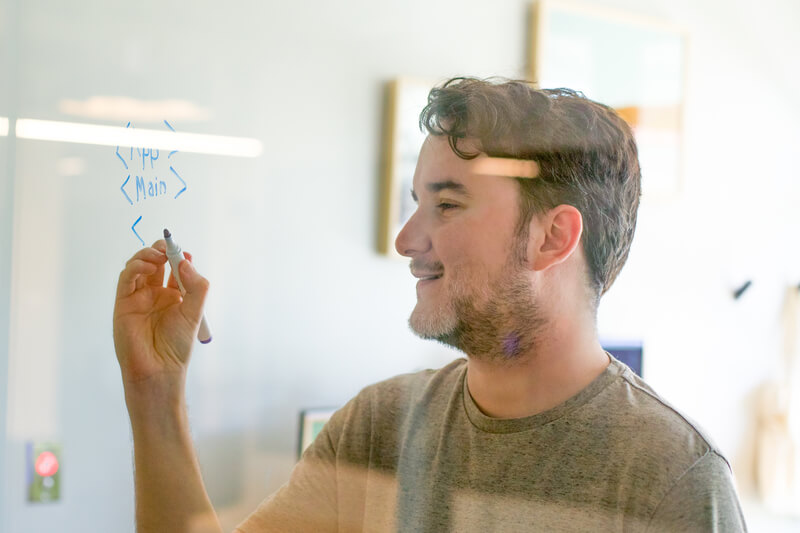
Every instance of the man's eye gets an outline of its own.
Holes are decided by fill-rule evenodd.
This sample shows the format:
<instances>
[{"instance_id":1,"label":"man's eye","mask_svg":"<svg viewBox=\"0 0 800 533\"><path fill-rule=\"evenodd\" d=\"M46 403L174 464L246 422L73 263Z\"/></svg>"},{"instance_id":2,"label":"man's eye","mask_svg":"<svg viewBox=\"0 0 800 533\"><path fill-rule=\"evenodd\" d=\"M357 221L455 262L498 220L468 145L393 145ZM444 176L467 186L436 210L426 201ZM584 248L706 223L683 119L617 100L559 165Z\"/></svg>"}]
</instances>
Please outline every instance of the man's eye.
<instances>
[{"instance_id":1,"label":"man's eye","mask_svg":"<svg viewBox=\"0 0 800 533\"><path fill-rule=\"evenodd\" d=\"M458 207L457 205L445 202L442 202L437 205L437 208L443 211L444 211Z\"/></svg>"}]
</instances>

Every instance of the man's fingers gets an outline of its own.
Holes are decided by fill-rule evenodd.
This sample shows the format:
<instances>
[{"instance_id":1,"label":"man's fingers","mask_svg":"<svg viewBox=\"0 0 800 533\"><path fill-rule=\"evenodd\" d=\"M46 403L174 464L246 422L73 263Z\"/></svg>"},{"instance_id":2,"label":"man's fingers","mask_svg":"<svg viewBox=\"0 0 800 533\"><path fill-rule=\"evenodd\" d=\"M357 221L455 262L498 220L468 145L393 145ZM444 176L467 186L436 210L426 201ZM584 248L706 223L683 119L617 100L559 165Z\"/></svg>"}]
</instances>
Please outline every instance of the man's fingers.
<instances>
[{"instance_id":1,"label":"man's fingers","mask_svg":"<svg viewBox=\"0 0 800 533\"><path fill-rule=\"evenodd\" d=\"M166 262L167 258L165 253L157 249L150 247L144 247L135 254L131 258L126 265L136 260L141 260L150 262L156 264L162 264Z\"/></svg>"},{"instance_id":2,"label":"man's fingers","mask_svg":"<svg viewBox=\"0 0 800 533\"><path fill-rule=\"evenodd\" d=\"M152 262L149 262L143 259L131 259L126 265L125 269L120 274L117 291L117 298L121 298L126 297L134 293L137 288L137 281L143 276L150 276L157 270L158 266Z\"/></svg>"},{"instance_id":3,"label":"man's fingers","mask_svg":"<svg viewBox=\"0 0 800 533\"><path fill-rule=\"evenodd\" d=\"M150 249L155 249L161 254L163 254L163 263L162 258L159 254L158 261L162 264L159 264L158 268L154 274L148 277L147 282L148 285L162 287L164 283L164 279L166 259L166 246L164 238L154 242Z\"/></svg>"},{"instance_id":4,"label":"man's fingers","mask_svg":"<svg viewBox=\"0 0 800 533\"><path fill-rule=\"evenodd\" d=\"M147 277L146 281L147 285L159 287L163 287L165 270L165 266L166 265L162 264L157 266L155 273Z\"/></svg>"},{"instance_id":5,"label":"man's fingers","mask_svg":"<svg viewBox=\"0 0 800 533\"><path fill-rule=\"evenodd\" d=\"M163 286L164 264L168 261L164 250L162 250L164 242L163 240L154 242L153 247L145 247L138 251L126 264L126 268L139 262L146 262L157 267L153 269L150 269L145 273L139 271L139 274L143 274L148 277L137 278L133 280L133 289L129 290L128 294L143 287L145 284L155 286Z\"/></svg>"}]
</instances>

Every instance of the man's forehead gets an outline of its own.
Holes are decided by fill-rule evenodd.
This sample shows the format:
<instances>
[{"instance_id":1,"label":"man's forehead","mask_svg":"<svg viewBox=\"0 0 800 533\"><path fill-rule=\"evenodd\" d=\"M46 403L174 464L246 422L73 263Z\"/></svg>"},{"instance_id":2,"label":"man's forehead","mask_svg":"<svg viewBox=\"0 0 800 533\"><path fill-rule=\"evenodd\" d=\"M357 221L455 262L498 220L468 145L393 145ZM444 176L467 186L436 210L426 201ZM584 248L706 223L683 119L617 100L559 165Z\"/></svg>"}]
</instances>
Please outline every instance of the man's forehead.
<instances>
[{"instance_id":1,"label":"man's forehead","mask_svg":"<svg viewBox=\"0 0 800 533\"><path fill-rule=\"evenodd\" d=\"M475 190L490 186L494 178L536 178L539 174L539 166L536 161L490 157L482 153L479 157L469 160L461 159L456 166L447 166L450 168L419 168L414 178L411 194L416 201L418 194L423 192L436 193L444 191L470 197Z\"/></svg>"},{"instance_id":2,"label":"man's forehead","mask_svg":"<svg viewBox=\"0 0 800 533\"><path fill-rule=\"evenodd\" d=\"M441 170L448 169L449 173L464 177L494 176L533 179L539 176L540 168L535 160L503 157L491 157L477 149L478 144L472 139L460 139L458 145L460 151L478 154L474 159L465 159L460 157L454 152L447 137L429 135L424 142L419 157L428 161L432 167L437 167Z\"/></svg>"}]
</instances>

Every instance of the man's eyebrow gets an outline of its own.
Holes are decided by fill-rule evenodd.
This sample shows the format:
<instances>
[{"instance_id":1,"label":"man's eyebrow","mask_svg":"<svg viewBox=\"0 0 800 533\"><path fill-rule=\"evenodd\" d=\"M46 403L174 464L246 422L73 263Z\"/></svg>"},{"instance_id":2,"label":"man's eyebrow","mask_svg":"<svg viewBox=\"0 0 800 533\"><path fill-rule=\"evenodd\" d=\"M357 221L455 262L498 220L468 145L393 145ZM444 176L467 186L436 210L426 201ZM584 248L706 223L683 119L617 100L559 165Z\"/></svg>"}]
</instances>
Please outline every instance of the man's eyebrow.
<instances>
[{"instance_id":1,"label":"man's eyebrow","mask_svg":"<svg viewBox=\"0 0 800 533\"><path fill-rule=\"evenodd\" d=\"M434 193L444 190L452 190L452 191L466 196L470 196L469 192L468 192L466 187L461 183L457 182L453 180L446 180L444 181L434 182L426 184L426 189L431 192Z\"/></svg>"},{"instance_id":2,"label":"man's eyebrow","mask_svg":"<svg viewBox=\"0 0 800 533\"><path fill-rule=\"evenodd\" d=\"M426 184L425 187L429 192L434 193L444 190L448 190L467 197L471 197L471 196L465 185L450 179L446 180ZM418 202L418 198L413 188L411 190L412 199L416 202Z\"/></svg>"}]
</instances>

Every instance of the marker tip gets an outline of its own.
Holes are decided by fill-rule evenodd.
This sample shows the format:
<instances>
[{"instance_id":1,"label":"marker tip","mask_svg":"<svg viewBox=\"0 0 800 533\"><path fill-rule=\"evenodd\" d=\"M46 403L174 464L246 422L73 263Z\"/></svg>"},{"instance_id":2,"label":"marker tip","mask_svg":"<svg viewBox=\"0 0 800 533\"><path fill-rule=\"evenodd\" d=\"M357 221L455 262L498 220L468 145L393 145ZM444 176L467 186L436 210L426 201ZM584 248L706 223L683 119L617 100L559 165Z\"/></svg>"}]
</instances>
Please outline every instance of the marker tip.
<instances>
[{"instance_id":1,"label":"marker tip","mask_svg":"<svg viewBox=\"0 0 800 533\"><path fill-rule=\"evenodd\" d=\"M172 237L168 229L165 228L163 231L164 239Z\"/></svg>"}]
</instances>

